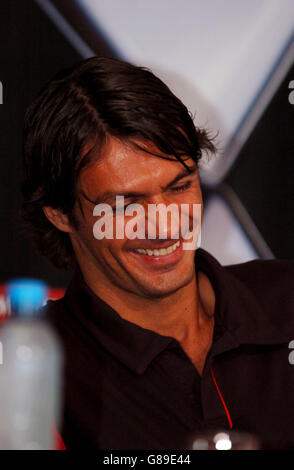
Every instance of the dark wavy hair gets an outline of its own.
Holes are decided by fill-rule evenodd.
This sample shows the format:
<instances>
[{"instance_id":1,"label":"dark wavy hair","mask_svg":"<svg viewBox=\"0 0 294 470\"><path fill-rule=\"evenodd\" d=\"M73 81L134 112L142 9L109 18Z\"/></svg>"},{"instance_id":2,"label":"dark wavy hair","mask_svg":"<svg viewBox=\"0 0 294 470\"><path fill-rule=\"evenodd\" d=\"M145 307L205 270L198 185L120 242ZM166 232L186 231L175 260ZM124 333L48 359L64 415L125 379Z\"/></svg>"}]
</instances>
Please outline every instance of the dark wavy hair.
<instances>
[{"instance_id":1,"label":"dark wavy hair","mask_svg":"<svg viewBox=\"0 0 294 470\"><path fill-rule=\"evenodd\" d=\"M198 164L203 151L214 152L215 147L206 130L195 127L192 117L185 106L171 91L167 86L148 69L114 59L93 57L79 63L73 67L58 74L44 87L40 94L27 110L24 125L24 162L25 170L23 186L24 201L22 211L24 220L29 224L40 252L48 258L57 267L68 267L73 264L75 259L69 236L50 223L43 212L43 206L52 206L73 218L73 207L77 198L77 187L79 172L88 164L97 159L107 136L113 136L138 146L138 142L153 142L163 155L175 157L185 165L184 157L190 157ZM85 146L91 141L95 141L95 151L82 156Z\"/></svg>"}]
</instances>

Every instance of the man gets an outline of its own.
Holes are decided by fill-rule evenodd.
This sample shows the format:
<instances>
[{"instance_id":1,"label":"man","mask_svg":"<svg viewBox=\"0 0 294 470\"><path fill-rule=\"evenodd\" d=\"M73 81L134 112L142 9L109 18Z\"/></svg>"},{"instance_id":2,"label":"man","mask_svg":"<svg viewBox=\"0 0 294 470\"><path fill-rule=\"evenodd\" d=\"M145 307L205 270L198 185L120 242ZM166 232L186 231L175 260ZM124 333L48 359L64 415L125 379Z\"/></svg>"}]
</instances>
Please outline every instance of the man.
<instances>
[{"instance_id":1,"label":"man","mask_svg":"<svg viewBox=\"0 0 294 470\"><path fill-rule=\"evenodd\" d=\"M214 144L205 130L195 127L188 111L166 86L148 70L111 59L91 58L60 74L45 87L26 114L24 147L26 174L24 188L24 216L33 228L39 248L57 267L76 266L76 273L62 301L48 302L47 315L63 341L66 359L64 417L61 433L67 448L136 449L190 449L196 434L209 429L235 429L256 434L264 447L280 448L293 445L294 370L289 359L289 343L294 337L294 267L291 261L256 261L224 268L209 254L201 249L185 249L185 236L172 221L188 221L188 228L194 228L194 207L203 207L197 166L204 151L214 152ZM164 236L160 236L160 216L152 221L156 236L150 237L146 228L136 237L126 235L126 227L131 219L128 209L132 203L143 208L143 219L149 223L149 206L179 208L178 218L171 213L163 223ZM97 224L103 216L112 236L97 234ZM123 196L123 208L116 204ZM107 218L100 208L110 211Z\"/></svg>"}]
</instances>

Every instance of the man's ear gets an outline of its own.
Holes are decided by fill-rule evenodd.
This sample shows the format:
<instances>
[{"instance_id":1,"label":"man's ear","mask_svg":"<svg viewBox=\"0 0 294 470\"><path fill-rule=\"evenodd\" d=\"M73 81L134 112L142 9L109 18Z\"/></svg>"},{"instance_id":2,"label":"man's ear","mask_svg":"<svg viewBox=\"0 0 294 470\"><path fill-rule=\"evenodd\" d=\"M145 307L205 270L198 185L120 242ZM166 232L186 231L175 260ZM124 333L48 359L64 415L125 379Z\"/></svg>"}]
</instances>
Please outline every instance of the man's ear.
<instances>
[{"instance_id":1,"label":"man's ear","mask_svg":"<svg viewBox=\"0 0 294 470\"><path fill-rule=\"evenodd\" d=\"M55 209L49 206L43 206L43 211L48 220L58 229L64 232L68 233L72 232L72 227L69 221L69 220L68 216L58 209Z\"/></svg>"}]
</instances>

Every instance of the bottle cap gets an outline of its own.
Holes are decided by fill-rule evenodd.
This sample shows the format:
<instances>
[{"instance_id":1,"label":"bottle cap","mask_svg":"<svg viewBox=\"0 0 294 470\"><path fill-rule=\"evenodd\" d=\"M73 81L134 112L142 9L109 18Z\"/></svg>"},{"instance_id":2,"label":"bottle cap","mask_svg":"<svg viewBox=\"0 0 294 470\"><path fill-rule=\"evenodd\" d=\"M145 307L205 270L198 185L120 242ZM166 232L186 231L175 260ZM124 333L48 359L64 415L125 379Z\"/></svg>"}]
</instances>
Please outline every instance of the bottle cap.
<instances>
[{"instance_id":1,"label":"bottle cap","mask_svg":"<svg viewBox=\"0 0 294 470\"><path fill-rule=\"evenodd\" d=\"M47 287L45 283L39 280L35 279L15 279L8 284L6 288L6 294L10 301L12 313L13 316L22 317L27 317L34 316L39 313L38 310L43 304L46 298L47 294Z\"/></svg>"}]
</instances>

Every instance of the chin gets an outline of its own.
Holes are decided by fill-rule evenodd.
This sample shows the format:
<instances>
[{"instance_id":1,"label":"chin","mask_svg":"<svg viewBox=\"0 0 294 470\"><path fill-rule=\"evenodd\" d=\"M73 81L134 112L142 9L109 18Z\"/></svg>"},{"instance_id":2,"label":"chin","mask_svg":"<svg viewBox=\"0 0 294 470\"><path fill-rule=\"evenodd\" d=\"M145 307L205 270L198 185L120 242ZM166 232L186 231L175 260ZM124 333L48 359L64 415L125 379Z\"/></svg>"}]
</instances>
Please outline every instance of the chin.
<instances>
[{"instance_id":1,"label":"chin","mask_svg":"<svg viewBox=\"0 0 294 470\"><path fill-rule=\"evenodd\" d=\"M179 273L173 276L173 279L165 279L164 277L161 279L157 279L157 282L146 282L146 279L136 283L140 285L140 289L146 297L153 298L161 298L166 297L176 292L180 289L184 287L192 281L194 274L194 268L189 274L185 273L185 277Z\"/></svg>"}]
</instances>

